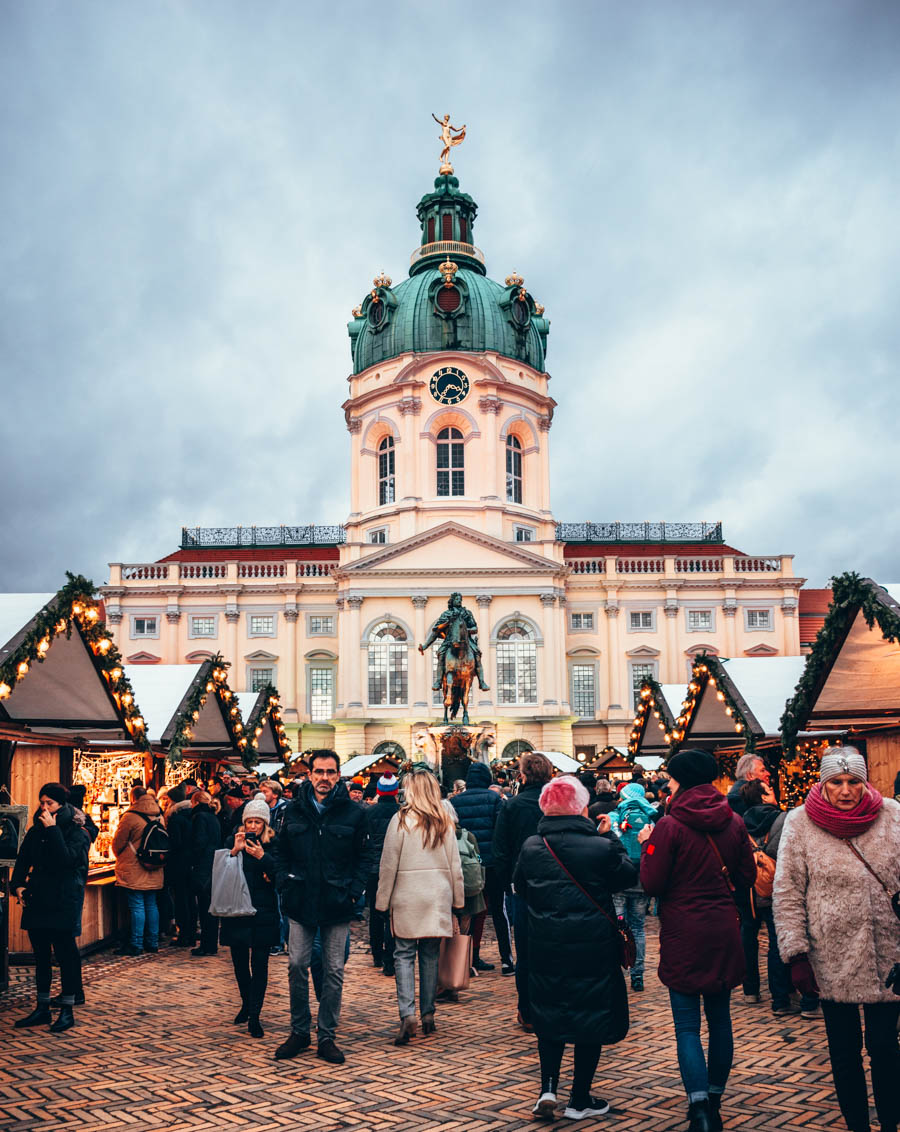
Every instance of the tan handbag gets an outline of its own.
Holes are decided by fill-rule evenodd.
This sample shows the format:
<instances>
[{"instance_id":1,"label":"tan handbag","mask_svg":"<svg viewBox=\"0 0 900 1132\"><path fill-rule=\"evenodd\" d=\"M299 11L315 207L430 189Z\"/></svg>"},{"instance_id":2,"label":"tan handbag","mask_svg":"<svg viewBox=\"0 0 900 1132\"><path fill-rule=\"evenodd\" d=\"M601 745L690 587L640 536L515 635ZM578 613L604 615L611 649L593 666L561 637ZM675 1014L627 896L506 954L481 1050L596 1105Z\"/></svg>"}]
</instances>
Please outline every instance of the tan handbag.
<instances>
[{"instance_id":1,"label":"tan handbag","mask_svg":"<svg viewBox=\"0 0 900 1132\"><path fill-rule=\"evenodd\" d=\"M438 982L444 990L463 990L468 988L473 954L473 940L471 936L460 934L457 919L453 916L454 933L452 937L441 938L438 968Z\"/></svg>"}]
</instances>

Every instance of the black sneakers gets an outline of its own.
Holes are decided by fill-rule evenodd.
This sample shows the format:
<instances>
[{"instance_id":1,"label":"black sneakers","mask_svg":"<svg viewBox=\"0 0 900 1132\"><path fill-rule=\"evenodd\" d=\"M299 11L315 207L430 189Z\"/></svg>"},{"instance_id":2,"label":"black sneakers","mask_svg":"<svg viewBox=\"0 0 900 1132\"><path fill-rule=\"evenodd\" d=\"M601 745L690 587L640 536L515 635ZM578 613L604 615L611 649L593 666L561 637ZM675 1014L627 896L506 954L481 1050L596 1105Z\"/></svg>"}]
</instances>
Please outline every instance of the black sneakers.
<instances>
[{"instance_id":1,"label":"black sneakers","mask_svg":"<svg viewBox=\"0 0 900 1132\"><path fill-rule=\"evenodd\" d=\"M589 1096L586 1103L575 1103L574 1098L570 1097L569 1103L564 1111L564 1116L569 1119L579 1120L592 1116L598 1116L607 1113L610 1107L608 1102L601 1098Z\"/></svg>"},{"instance_id":2,"label":"black sneakers","mask_svg":"<svg viewBox=\"0 0 900 1132\"><path fill-rule=\"evenodd\" d=\"M319 1042L316 1054L316 1056L327 1062L334 1064L342 1064L346 1061L343 1053L336 1044L334 1040L329 1038Z\"/></svg>"},{"instance_id":3,"label":"black sneakers","mask_svg":"<svg viewBox=\"0 0 900 1132\"><path fill-rule=\"evenodd\" d=\"M478 957L473 960L472 968L478 972L495 970L495 965L485 961L479 957Z\"/></svg>"},{"instance_id":4,"label":"black sneakers","mask_svg":"<svg viewBox=\"0 0 900 1132\"><path fill-rule=\"evenodd\" d=\"M292 1058L296 1056L301 1052L309 1048L311 1041L309 1033L299 1034L292 1031L286 1040L276 1050L274 1055L275 1059L279 1060Z\"/></svg>"},{"instance_id":5,"label":"black sneakers","mask_svg":"<svg viewBox=\"0 0 900 1132\"><path fill-rule=\"evenodd\" d=\"M501 974L504 976L511 976L515 974L515 965L510 961L506 961L501 964Z\"/></svg>"}]
</instances>

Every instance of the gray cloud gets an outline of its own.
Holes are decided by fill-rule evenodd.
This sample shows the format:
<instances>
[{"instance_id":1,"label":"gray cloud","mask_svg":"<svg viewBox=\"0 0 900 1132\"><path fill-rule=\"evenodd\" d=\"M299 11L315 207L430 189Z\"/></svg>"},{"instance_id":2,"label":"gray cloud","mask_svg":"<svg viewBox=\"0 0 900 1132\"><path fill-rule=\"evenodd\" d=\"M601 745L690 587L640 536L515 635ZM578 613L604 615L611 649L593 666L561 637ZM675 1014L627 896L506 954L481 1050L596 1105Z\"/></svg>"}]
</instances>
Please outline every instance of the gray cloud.
<instances>
[{"instance_id":1,"label":"gray cloud","mask_svg":"<svg viewBox=\"0 0 900 1132\"><path fill-rule=\"evenodd\" d=\"M468 140L453 156L463 185L481 205L475 233L495 279L517 268L553 320L548 361L559 406L552 434L554 511L560 519L723 518L730 541L751 553L796 553L796 569L818 582L847 567L890 581L898 576L897 446L898 125L900 10L891 3L490 4L459 21L426 4L166 3L8 0L0 14L0 378L3 390L4 518L0 589L54 588L68 567L105 579L107 561L153 559L175 548L181 524L342 521L348 508L349 445L340 408L350 364L345 321L379 269L401 279L418 236L413 207L436 173L435 111L469 123Z\"/></svg>"}]
</instances>

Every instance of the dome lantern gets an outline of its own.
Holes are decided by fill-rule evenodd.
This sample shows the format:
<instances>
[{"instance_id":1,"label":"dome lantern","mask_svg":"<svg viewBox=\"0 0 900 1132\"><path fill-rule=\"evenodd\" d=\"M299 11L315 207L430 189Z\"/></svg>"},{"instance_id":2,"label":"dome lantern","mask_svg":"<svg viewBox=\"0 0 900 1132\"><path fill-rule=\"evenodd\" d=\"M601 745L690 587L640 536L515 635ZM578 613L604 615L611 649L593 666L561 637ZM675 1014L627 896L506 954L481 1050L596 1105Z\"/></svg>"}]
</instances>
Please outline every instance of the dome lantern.
<instances>
[{"instance_id":1,"label":"dome lantern","mask_svg":"<svg viewBox=\"0 0 900 1132\"><path fill-rule=\"evenodd\" d=\"M410 271L411 276L433 265L434 261L449 258L466 261L464 266L486 275L483 253L473 244L473 228L478 206L471 196L460 191L458 178L451 174L441 174L434 181L434 191L424 195L417 206L417 214L421 228L420 246L412 253Z\"/></svg>"}]
</instances>

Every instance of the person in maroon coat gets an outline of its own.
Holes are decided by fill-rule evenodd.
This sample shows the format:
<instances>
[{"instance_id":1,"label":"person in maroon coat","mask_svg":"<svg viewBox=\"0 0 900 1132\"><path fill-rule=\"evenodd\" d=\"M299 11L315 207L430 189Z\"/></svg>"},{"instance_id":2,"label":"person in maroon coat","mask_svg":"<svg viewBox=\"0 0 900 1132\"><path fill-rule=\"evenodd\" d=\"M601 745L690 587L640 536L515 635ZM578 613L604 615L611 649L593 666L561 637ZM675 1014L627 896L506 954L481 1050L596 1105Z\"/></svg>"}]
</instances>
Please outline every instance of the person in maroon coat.
<instances>
[{"instance_id":1,"label":"person in maroon coat","mask_svg":"<svg viewBox=\"0 0 900 1132\"><path fill-rule=\"evenodd\" d=\"M654 827L645 826L637 836L642 846L640 881L647 895L659 897L660 937L659 979L669 990L675 1029L679 1067L689 1103L690 1132L715 1132L723 1127L720 1112L721 1100L734 1055L730 1013L730 993L744 977L744 959L734 890L752 885L757 871L746 827L712 783L719 773L715 757L706 751L690 750L677 753L666 766L673 787L667 813ZM704 1055L700 1035L701 1001L709 1029L708 1059Z\"/></svg>"}]
</instances>

